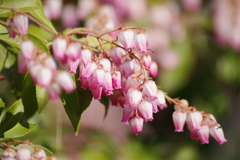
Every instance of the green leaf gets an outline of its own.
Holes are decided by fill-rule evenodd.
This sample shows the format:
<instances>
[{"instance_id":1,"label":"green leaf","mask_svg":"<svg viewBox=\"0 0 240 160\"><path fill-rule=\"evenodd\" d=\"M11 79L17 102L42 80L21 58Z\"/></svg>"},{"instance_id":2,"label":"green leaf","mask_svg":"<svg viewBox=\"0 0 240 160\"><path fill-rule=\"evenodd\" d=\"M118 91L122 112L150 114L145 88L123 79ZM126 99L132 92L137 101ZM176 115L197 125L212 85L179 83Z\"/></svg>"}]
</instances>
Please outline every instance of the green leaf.
<instances>
[{"instance_id":1,"label":"green leaf","mask_svg":"<svg viewBox=\"0 0 240 160\"><path fill-rule=\"evenodd\" d=\"M57 32L51 22L46 16L43 11L44 10L36 10L29 12L29 13L41 22L50 29L54 32L57 33Z\"/></svg>"},{"instance_id":2,"label":"green leaf","mask_svg":"<svg viewBox=\"0 0 240 160\"><path fill-rule=\"evenodd\" d=\"M24 105L25 114L27 118L31 117L37 110L39 114L41 112L49 100L48 95L47 97L46 89L35 85L32 80L29 74L28 74L25 79L24 82L24 88L22 96L23 105Z\"/></svg>"},{"instance_id":3,"label":"green leaf","mask_svg":"<svg viewBox=\"0 0 240 160\"><path fill-rule=\"evenodd\" d=\"M30 131L36 127L36 125L27 123L17 123L14 127L9 130L3 133L5 134L1 135L2 136L5 138L16 138L21 137L25 135L30 132Z\"/></svg>"},{"instance_id":4,"label":"green leaf","mask_svg":"<svg viewBox=\"0 0 240 160\"><path fill-rule=\"evenodd\" d=\"M24 109L22 104L22 100L21 99L17 101L7 110L7 111L1 120L0 127L0 134L2 134L6 131L10 129L16 125L21 119L24 113Z\"/></svg>"},{"instance_id":5,"label":"green leaf","mask_svg":"<svg viewBox=\"0 0 240 160\"><path fill-rule=\"evenodd\" d=\"M55 156L51 151L44 147L40 145L35 145L35 147L37 147L39 149L43 149L45 152L47 156L48 157L55 157Z\"/></svg>"},{"instance_id":6,"label":"green leaf","mask_svg":"<svg viewBox=\"0 0 240 160\"><path fill-rule=\"evenodd\" d=\"M105 112L104 117L105 119L108 113L109 105L109 97L105 96L102 96L100 100L99 101L104 105L105 109Z\"/></svg>"},{"instance_id":7,"label":"green leaf","mask_svg":"<svg viewBox=\"0 0 240 160\"><path fill-rule=\"evenodd\" d=\"M78 133L80 125L80 121L81 115L85 109L89 106L91 102L93 97L91 91L89 90L85 90L80 87L81 86L79 81L76 81L77 86L76 87L77 89L71 93L69 94L63 93L62 98L65 110L74 128L75 134L76 135L78 135ZM77 76L78 75L76 75L75 80Z\"/></svg>"},{"instance_id":8,"label":"green leaf","mask_svg":"<svg viewBox=\"0 0 240 160\"><path fill-rule=\"evenodd\" d=\"M4 7L12 8L16 8L20 11L22 12L26 12L33 11L37 9L42 9L42 4L40 0L7 0L3 1L3 2L1 6ZM10 10L4 9L0 9L0 17L10 17L12 15L12 11Z\"/></svg>"}]
</instances>

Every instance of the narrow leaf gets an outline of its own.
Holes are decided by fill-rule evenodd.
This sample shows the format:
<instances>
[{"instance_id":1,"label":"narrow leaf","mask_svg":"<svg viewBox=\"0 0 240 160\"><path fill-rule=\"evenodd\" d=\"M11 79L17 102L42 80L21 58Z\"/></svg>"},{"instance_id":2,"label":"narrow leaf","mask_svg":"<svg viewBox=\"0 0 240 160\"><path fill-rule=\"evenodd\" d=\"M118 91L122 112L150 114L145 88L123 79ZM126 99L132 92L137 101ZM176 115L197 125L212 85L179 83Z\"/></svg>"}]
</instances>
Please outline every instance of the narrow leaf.
<instances>
[{"instance_id":1,"label":"narrow leaf","mask_svg":"<svg viewBox=\"0 0 240 160\"><path fill-rule=\"evenodd\" d=\"M43 109L46 105L48 103L49 99L46 89L42 87L36 86L36 96L38 107L38 111L39 115L41 113Z\"/></svg>"},{"instance_id":2,"label":"narrow leaf","mask_svg":"<svg viewBox=\"0 0 240 160\"><path fill-rule=\"evenodd\" d=\"M78 81L76 81L77 86L76 87L77 89L71 93L69 94L63 93L62 98L65 110L73 126L75 131L75 135L78 135L78 133L80 125L80 121L81 115L85 109L89 106L92 100L92 96L93 97L90 90L85 90L80 87L80 82Z\"/></svg>"}]
</instances>

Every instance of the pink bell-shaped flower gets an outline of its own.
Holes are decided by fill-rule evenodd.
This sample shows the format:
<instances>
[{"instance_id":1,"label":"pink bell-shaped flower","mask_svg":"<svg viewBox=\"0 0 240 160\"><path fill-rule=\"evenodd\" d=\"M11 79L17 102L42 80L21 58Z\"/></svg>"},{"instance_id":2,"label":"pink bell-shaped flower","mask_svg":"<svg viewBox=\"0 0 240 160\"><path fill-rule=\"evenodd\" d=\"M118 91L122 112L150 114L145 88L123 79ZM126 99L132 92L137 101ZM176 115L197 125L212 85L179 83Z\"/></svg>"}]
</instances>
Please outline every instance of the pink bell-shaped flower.
<instances>
[{"instance_id":1,"label":"pink bell-shaped flower","mask_svg":"<svg viewBox=\"0 0 240 160\"><path fill-rule=\"evenodd\" d=\"M124 124L128 124L132 115L133 115L133 110L134 109L130 108L127 104L124 108L121 122L126 123Z\"/></svg>"},{"instance_id":2,"label":"pink bell-shaped flower","mask_svg":"<svg viewBox=\"0 0 240 160\"><path fill-rule=\"evenodd\" d=\"M156 100L157 98L157 87L155 82L151 80L149 81L148 81L144 83L142 93L143 93L143 97L146 97L150 99L151 100Z\"/></svg>"},{"instance_id":3,"label":"pink bell-shaped flower","mask_svg":"<svg viewBox=\"0 0 240 160\"><path fill-rule=\"evenodd\" d=\"M151 65L149 70L150 76L155 77L157 76L158 72L158 66L156 62L152 61Z\"/></svg>"},{"instance_id":4,"label":"pink bell-shaped flower","mask_svg":"<svg viewBox=\"0 0 240 160\"><path fill-rule=\"evenodd\" d=\"M139 133L137 132L141 132L143 128L143 119L138 117L133 117L135 118L132 118L130 122L132 129L133 133L136 135Z\"/></svg>"},{"instance_id":5,"label":"pink bell-shaped flower","mask_svg":"<svg viewBox=\"0 0 240 160\"><path fill-rule=\"evenodd\" d=\"M132 109L136 109L142 98L142 92L137 89L131 88L130 88L127 93L126 98L127 98L127 102Z\"/></svg>"},{"instance_id":6,"label":"pink bell-shaped flower","mask_svg":"<svg viewBox=\"0 0 240 160\"><path fill-rule=\"evenodd\" d=\"M212 126L210 129L210 133L213 138L220 144L224 144L222 143L227 142L227 140L225 139L223 131L221 127L217 126Z\"/></svg>"},{"instance_id":7,"label":"pink bell-shaped flower","mask_svg":"<svg viewBox=\"0 0 240 160\"><path fill-rule=\"evenodd\" d=\"M152 59L150 55L144 55L142 58L143 61L143 65L148 69L152 68L151 67L152 61Z\"/></svg>"},{"instance_id":8,"label":"pink bell-shaped flower","mask_svg":"<svg viewBox=\"0 0 240 160\"><path fill-rule=\"evenodd\" d=\"M45 151L42 149L37 149L34 153L33 158L34 156L34 160L44 160L46 159L43 159L47 157Z\"/></svg>"},{"instance_id":9,"label":"pink bell-shaped flower","mask_svg":"<svg viewBox=\"0 0 240 160\"><path fill-rule=\"evenodd\" d=\"M157 93L157 98L156 102L157 100L157 104L162 111L164 109L167 108L167 106L164 94L162 90L158 90Z\"/></svg>"},{"instance_id":10,"label":"pink bell-shaped flower","mask_svg":"<svg viewBox=\"0 0 240 160\"><path fill-rule=\"evenodd\" d=\"M119 71L114 71L116 72L112 73L112 84L114 89L121 89L122 88L121 83L121 72Z\"/></svg>"},{"instance_id":11,"label":"pink bell-shaped flower","mask_svg":"<svg viewBox=\"0 0 240 160\"><path fill-rule=\"evenodd\" d=\"M67 48L67 43L66 39L58 37L58 38L55 39L52 43L52 47L54 55L56 59L63 59L64 57L65 52Z\"/></svg>"},{"instance_id":12,"label":"pink bell-shaped flower","mask_svg":"<svg viewBox=\"0 0 240 160\"><path fill-rule=\"evenodd\" d=\"M132 76L130 75L134 74L134 60L127 60L122 63L122 68L125 75L127 77Z\"/></svg>"},{"instance_id":13,"label":"pink bell-shaped flower","mask_svg":"<svg viewBox=\"0 0 240 160\"><path fill-rule=\"evenodd\" d=\"M60 87L61 88L68 93L73 92L71 91L75 90L75 85L73 81L72 77L69 73L65 71L62 71L58 73L57 72L56 81Z\"/></svg>"},{"instance_id":14,"label":"pink bell-shaped flower","mask_svg":"<svg viewBox=\"0 0 240 160\"><path fill-rule=\"evenodd\" d=\"M68 71L71 73L76 73L76 71L79 65L80 61L80 60L73 61L69 59L68 60L68 64L67 62L68 67Z\"/></svg>"},{"instance_id":15,"label":"pink bell-shaped flower","mask_svg":"<svg viewBox=\"0 0 240 160\"><path fill-rule=\"evenodd\" d=\"M105 80L104 89L105 93L107 96L113 94L112 89L113 91L112 82L112 77L110 72L105 72L105 78L104 76Z\"/></svg>"},{"instance_id":16,"label":"pink bell-shaped flower","mask_svg":"<svg viewBox=\"0 0 240 160\"><path fill-rule=\"evenodd\" d=\"M134 36L134 38L133 38L136 49L140 52L143 53L147 52L147 43L148 45L146 34L145 34L141 32L140 33L136 33Z\"/></svg>"},{"instance_id":17,"label":"pink bell-shaped flower","mask_svg":"<svg viewBox=\"0 0 240 160\"><path fill-rule=\"evenodd\" d=\"M109 50L109 55L110 57L117 66L121 65L122 61L122 56L125 55L126 55L125 49L124 51L122 48L118 47L114 47Z\"/></svg>"},{"instance_id":18,"label":"pink bell-shaped flower","mask_svg":"<svg viewBox=\"0 0 240 160\"><path fill-rule=\"evenodd\" d=\"M68 46L66 52L66 56L73 61L79 60L78 59L82 56L80 55L81 49L81 44L77 42L71 42Z\"/></svg>"},{"instance_id":19,"label":"pink bell-shaped flower","mask_svg":"<svg viewBox=\"0 0 240 160\"><path fill-rule=\"evenodd\" d=\"M186 121L187 114L186 113L186 112L179 111L175 111L174 113L173 111L173 117L172 115L175 128L175 131L178 132L183 132L183 128Z\"/></svg>"},{"instance_id":20,"label":"pink bell-shaped flower","mask_svg":"<svg viewBox=\"0 0 240 160\"><path fill-rule=\"evenodd\" d=\"M28 33L28 18L22 14L18 14L14 16L13 19L14 27L20 34L25 35Z\"/></svg>"},{"instance_id":21,"label":"pink bell-shaped flower","mask_svg":"<svg viewBox=\"0 0 240 160\"><path fill-rule=\"evenodd\" d=\"M94 62L90 62L90 64L89 62L85 68L83 64L81 64L80 69L80 77L86 78L87 79L92 76L92 75L97 68L97 64Z\"/></svg>"},{"instance_id":22,"label":"pink bell-shaped flower","mask_svg":"<svg viewBox=\"0 0 240 160\"><path fill-rule=\"evenodd\" d=\"M93 74L92 79L92 83L91 81L92 85L98 86L102 86L102 88L105 84L104 79L105 81L104 77L105 75L105 71L102 69L96 69Z\"/></svg>"},{"instance_id":23,"label":"pink bell-shaped flower","mask_svg":"<svg viewBox=\"0 0 240 160\"><path fill-rule=\"evenodd\" d=\"M198 135L201 142L201 144L206 144L204 143L208 144L209 142L209 127L206 125L205 125L201 126L201 127L198 131Z\"/></svg>"},{"instance_id":24,"label":"pink bell-shaped flower","mask_svg":"<svg viewBox=\"0 0 240 160\"><path fill-rule=\"evenodd\" d=\"M31 156L31 153L29 149L27 148L21 148L17 150L16 160L30 160Z\"/></svg>"},{"instance_id":25,"label":"pink bell-shaped flower","mask_svg":"<svg viewBox=\"0 0 240 160\"><path fill-rule=\"evenodd\" d=\"M16 160L15 156L13 151L9 149L4 150L1 154L0 159L3 160Z\"/></svg>"},{"instance_id":26,"label":"pink bell-shaped flower","mask_svg":"<svg viewBox=\"0 0 240 160\"><path fill-rule=\"evenodd\" d=\"M81 58L81 60L84 66L85 66L89 63L91 62L92 58L91 59L92 53L92 51L88 49L82 49L81 54L80 52Z\"/></svg>"},{"instance_id":27,"label":"pink bell-shaped flower","mask_svg":"<svg viewBox=\"0 0 240 160\"><path fill-rule=\"evenodd\" d=\"M38 73L36 79L37 77L36 81L37 79L37 84L43 87L47 87L49 86L51 82L53 77L53 73L52 70L46 67L44 67L42 66L38 71Z\"/></svg>"},{"instance_id":28,"label":"pink bell-shaped flower","mask_svg":"<svg viewBox=\"0 0 240 160\"><path fill-rule=\"evenodd\" d=\"M26 60L31 60L33 56L34 50L34 45L31 41L27 40L28 41L23 41L20 46L20 50L22 55L23 55Z\"/></svg>"},{"instance_id":29,"label":"pink bell-shaped flower","mask_svg":"<svg viewBox=\"0 0 240 160\"><path fill-rule=\"evenodd\" d=\"M12 29L16 29L14 28L13 17L9 17L11 18L8 18L6 24L7 22L8 27L7 28L9 35L10 38L17 38L18 36L18 34Z\"/></svg>"},{"instance_id":30,"label":"pink bell-shaped flower","mask_svg":"<svg viewBox=\"0 0 240 160\"><path fill-rule=\"evenodd\" d=\"M188 114L187 119L187 123L190 130L199 130L201 126L202 120L202 114L198 111L192 111Z\"/></svg>"},{"instance_id":31,"label":"pink bell-shaped flower","mask_svg":"<svg viewBox=\"0 0 240 160\"><path fill-rule=\"evenodd\" d=\"M135 45L133 43L134 31L130 29L122 31L118 34L118 41L123 45L126 50L130 50L134 48L133 46Z\"/></svg>"},{"instance_id":32,"label":"pink bell-shaped flower","mask_svg":"<svg viewBox=\"0 0 240 160\"><path fill-rule=\"evenodd\" d=\"M152 121L153 119L153 111L152 104L149 102L145 100L142 100L137 107L138 110L141 116L146 122L148 121Z\"/></svg>"},{"instance_id":33,"label":"pink bell-shaped flower","mask_svg":"<svg viewBox=\"0 0 240 160\"><path fill-rule=\"evenodd\" d=\"M111 63L108 59L104 58L99 61L102 66L104 70L110 72L111 70Z\"/></svg>"}]
</instances>

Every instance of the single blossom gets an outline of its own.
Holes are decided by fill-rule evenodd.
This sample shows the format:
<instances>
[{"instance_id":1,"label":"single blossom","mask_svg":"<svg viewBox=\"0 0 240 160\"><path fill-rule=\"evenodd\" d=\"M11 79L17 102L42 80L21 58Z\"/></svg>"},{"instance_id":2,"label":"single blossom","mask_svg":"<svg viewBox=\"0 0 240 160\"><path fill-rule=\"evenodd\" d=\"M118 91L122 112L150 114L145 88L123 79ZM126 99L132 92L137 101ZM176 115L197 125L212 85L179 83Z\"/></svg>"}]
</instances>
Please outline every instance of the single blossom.
<instances>
[{"instance_id":1,"label":"single blossom","mask_svg":"<svg viewBox=\"0 0 240 160\"><path fill-rule=\"evenodd\" d=\"M122 31L118 34L118 41L123 45L126 50L130 50L134 48L133 38L134 36L134 31L130 29Z\"/></svg>"},{"instance_id":2,"label":"single blossom","mask_svg":"<svg viewBox=\"0 0 240 160\"><path fill-rule=\"evenodd\" d=\"M143 128L143 119L138 117L133 117L135 118L132 118L130 122L132 129L133 133L136 135L139 133L137 132L141 132Z\"/></svg>"},{"instance_id":3,"label":"single blossom","mask_svg":"<svg viewBox=\"0 0 240 160\"><path fill-rule=\"evenodd\" d=\"M222 128L218 126L212 126L210 129L210 133L215 140L220 144L224 144L222 143L227 142L227 140L225 138Z\"/></svg>"},{"instance_id":4,"label":"single blossom","mask_svg":"<svg viewBox=\"0 0 240 160\"><path fill-rule=\"evenodd\" d=\"M198 131L198 136L201 142L201 144L206 144L204 143L208 144L209 142L209 127L206 125L205 125L201 126L201 127Z\"/></svg>"},{"instance_id":5,"label":"single blossom","mask_svg":"<svg viewBox=\"0 0 240 160\"><path fill-rule=\"evenodd\" d=\"M17 150L16 160L30 160L31 156L31 153L29 149L27 148L21 148Z\"/></svg>"},{"instance_id":6,"label":"single blossom","mask_svg":"<svg viewBox=\"0 0 240 160\"><path fill-rule=\"evenodd\" d=\"M148 45L147 37L145 33L139 32L141 33L137 33L133 36L135 37L133 38L136 49L140 52L143 53L147 52L147 43Z\"/></svg>"},{"instance_id":7,"label":"single blossom","mask_svg":"<svg viewBox=\"0 0 240 160\"><path fill-rule=\"evenodd\" d=\"M27 40L28 41L23 41L20 46L20 50L22 55L23 55L26 60L31 60L33 58L34 50L34 45L31 41Z\"/></svg>"},{"instance_id":8,"label":"single blossom","mask_svg":"<svg viewBox=\"0 0 240 160\"><path fill-rule=\"evenodd\" d=\"M142 100L137 107L138 110L141 116L146 122L148 121L152 121L153 119L153 111L152 104L149 102L145 100Z\"/></svg>"},{"instance_id":9,"label":"single blossom","mask_svg":"<svg viewBox=\"0 0 240 160\"><path fill-rule=\"evenodd\" d=\"M187 123L190 130L199 130L201 126L202 120L202 114L198 111L192 111L188 114L187 119Z\"/></svg>"},{"instance_id":10,"label":"single blossom","mask_svg":"<svg viewBox=\"0 0 240 160\"><path fill-rule=\"evenodd\" d=\"M56 59L63 59L64 57L65 52L67 48L67 43L66 39L58 37L59 38L54 39L54 41L52 43L52 47L54 55Z\"/></svg>"},{"instance_id":11,"label":"single blossom","mask_svg":"<svg viewBox=\"0 0 240 160\"><path fill-rule=\"evenodd\" d=\"M173 113L173 117L172 115L175 128L175 131L178 132L183 132L184 124L185 124L187 115L186 112L180 111L179 110L174 112Z\"/></svg>"},{"instance_id":12,"label":"single blossom","mask_svg":"<svg viewBox=\"0 0 240 160\"><path fill-rule=\"evenodd\" d=\"M62 71L58 73L57 72L56 81L60 87L61 88L68 93L73 92L71 91L75 90L75 85L73 81L72 77L69 73L65 71Z\"/></svg>"},{"instance_id":13,"label":"single blossom","mask_svg":"<svg viewBox=\"0 0 240 160\"><path fill-rule=\"evenodd\" d=\"M13 19L14 27L20 34L25 35L28 33L28 19L25 15L21 14L18 14L14 16Z\"/></svg>"},{"instance_id":14,"label":"single blossom","mask_svg":"<svg viewBox=\"0 0 240 160\"><path fill-rule=\"evenodd\" d=\"M137 89L131 88L130 88L127 93L126 98L127 98L127 102L132 109L136 109L142 98L142 92Z\"/></svg>"},{"instance_id":15,"label":"single blossom","mask_svg":"<svg viewBox=\"0 0 240 160\"><path fill-rule=\"evenodd\" d=\"M143 86L143 91L142 89L143 96L149 98L151 100L156 100L157 98L157 87L155 82L151 80L150 80L146 82L145 82Z\"/></svg>"}]
</instances>

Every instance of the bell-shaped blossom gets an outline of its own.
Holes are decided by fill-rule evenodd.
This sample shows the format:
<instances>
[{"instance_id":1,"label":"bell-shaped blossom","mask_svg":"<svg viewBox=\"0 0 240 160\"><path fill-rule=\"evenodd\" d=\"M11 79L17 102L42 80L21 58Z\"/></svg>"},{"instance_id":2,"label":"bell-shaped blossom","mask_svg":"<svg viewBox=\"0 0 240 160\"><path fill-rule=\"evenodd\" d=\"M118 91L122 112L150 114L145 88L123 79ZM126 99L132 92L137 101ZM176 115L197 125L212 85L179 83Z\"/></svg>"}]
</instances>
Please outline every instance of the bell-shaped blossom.
<instances>
[{"instance_id":1,"label":"bell-shaped blossom","mask_svg":"<svg viewBox=\"0 0 240 160\"><path fill-rule=\"evenodd\" d=\"M209 127L206 125L205 125L201 126L201 127L198 131L198 135L201 142L201 144L206 144L204 143L208 144L209 142Z\"/></svg>"},{"instance_id":2,"label":"bell-shaped blossom","mask_svg":"<svg viewBox=\"0 0 240 160\"><path fill-rule=\"evenodd\" d=\"M3 160L15 160L15 156L13 151L9 149L4 150L1 154L0 159Z\"/></svg>"},{"instance_id":3,"label":"bell-shaped blossom","mask_svg":"<svg viewBox=\"0 0 240 160\"><path fill-rule=\"evenodd\" d=\"M104 76L105 80L104 89L106 95L110 95L113 94L112 89L113 91L112 81L112 77L110 72L105 72L105 78Z\"/></svg>"},{"instance_id":4,"label":"bell-shaped blossom","mask_svg":"<svg viewBox=\"0 0 240 160\"><path fill-rule=\"evenodd\" d=\"M112 73L112 84L114 89L121 89L122 88L121 83L121 72L119 71L114 71L116 72Z\"/></svg>"},{"instance_id":5,"label":"bell-shaped blossom","mask_svg":"<svg viewBox=\"0 0 240 160\"><path fill-rule=\"evenodd\" d=\"M152 121L153 119L153 111L152 104L149 102L145 100L142 100L137 107L138 110L143 119L147 122L148 121Z\"/></svg>"},{"instance_id":6,"label":"bell-shaped blossom","mask_svg":"<svg viewBox=\"0 0 240 160\"><path fill-rule=\"evenodd\" d=\"M68 5L64 5L62 12L62 17L61 15L62 23L63 27L66 28L73 28L78 26L78 21L76 13L76 8L74 4L66 4Z\"/></svg>"},{"instance_id":7,"label":"bell-shaped blossom","mask_svg":"<svg viewBox=\"0 0 240 160\"><path fill-rule=\"evenodd\" d=\"M21 73L25 73L27 70L27 63L25 59L22 54L18 54L18 71Z\"/></svg>"},{"instance_id":8,"label":"bell-shaped blossom","mask_svg":"<svg viewBox=\"0 0 240 160\"><path fill-rule=\"evenodd\" d=\"M42 160L47 157L45 151L42 149L37 149L34 153L33 158L34 156L34 160Z\"/></svg>"},{"instance_id":9,"label":"bell-shaped blossom","mask_svg":"<svg viewBox=\"0 0 240 160\"><path fill-rule=\"evenodd\" d=\"M89 83L88 79L84 78L81 78L81 85L82 83L81 88L86 89L89 87Z\"/></svg>"},{"instance_id":10,"label":"bell-shaped blossom","mask_svg":"<svg viewBox=\"0 0 240 160\"><path fill-rule=\"evenodd\" d=\"M75 88L75 85L73 81L72 77L69 73L65 71L62 71L58 73L56 77L56 81L60 87L61 88L68 93L72 92Z\"/></svg>"},{"instance_id":11,"label":"bell-shaped blossom","mask_svg":"<svg viewBox=\"0 0 240 160\"><path fill-rule=\"evenodd\" d=\"M173 106L175 107L173 108L177 111L178 110L185 111L187 110L182 107L188 107L189 105L188 101L186 99L182 99L178 102L178 106L177 104Z\"/></svg>"},{"instance_id":12,"label":"bell-shaped blossom","mask_svg":"<svg viewBox=\"0 0 240 160\"><path fill-rule=\"evenodd\" d=\"M175 131L178 132L183 132L183 128L186 121L187 114L185 113L187 112L178 111L173 112L173 115L172 115L175 128Z\"/></svg>"},{"instance_id":13,"label":"bell-shaped blossom","mask_svg":"<svg viewBox=\"0 0 240 160\"><path fill-rule=\"evenodd\" d=\"M91 57L92 55L92 51L88 49L82 49L81 54L80 52L82 62L85 67L88 63L90 63L92 59Z\"/></svg>"},{"instance_id":14,"label":"bell-shaped blossom","mask_svg":"<svg viewBox=\"0 0 240 160\"><path fill-rule=\"evenodd\" d=\"M53 72L49 68L45 67L42 66L38 71L36 79L38 85L42 86L43 87L48 87L50 84L52 80L53 76Z\"/></svg>"},{"instance_id":15,"label":"bell-shaped blossom","mask_svg":"<svg viewBox=\"0 0 240 160\"><path fill-rule=\"evenodd\" d=\"M80 52L81 54L81 47L80 43L76 42L71 42L68 46L66 50L66 56L72 60L72 61L76 61L77 60L81 57Z\"/></svg>"},{"instance_id":16,"label":"bell-shaped blossom","mask_svg":"<svg viewBox=\"0 0 240 160\"><path fill-rule=\"evenodd\" d=\"M119 99L118 101L119 96L123 93L119 90L113 90L113 94L109 96L111 102L111 106L116 106L117 107L119 103Z\"/></svg>"},{"instance_id":17,"label":"bell-shaped blossom","mask_svg":"<svg viewBox=\"0 0 240 160\"><path fill-rule=\"evenodd\" d=\"M149 72L152 77L156 77L158 73L158 66L156 62L152 61L149 71Z\"/></svg>"},{"instance_id":18,"label":"bell-shaped blossom","mask_svg":"<svg viewBox=\"0 0 240 160\"><path fill-rule=\"evenodd\" d=\"M20 34L25 35L28 33L28 19L25 15L21 14L18 14L14 16L13 19L14 27Z\"/></svg>"},{"instance_id":19,"label":"bell-shaped blossom","mask_svg":"<svg viewBox=\"0 0 240 160\"><path fill-rule=\"evenodd\" d=\"M50 20L57 19L60 17L62 9L62 5L63 1L61 0L47 0L46 2L45 0L44 11L46 15Z\"/></svg>"},{"instance_id":20,"label":"bell-shaped blossom","mask_svg":"<svg viewBox=\"0 0 240 160\"><path fill-rule=\"evenodd\" d=\"M110 72L111 70L111 63L108 59L104 58L99 61L102 66L104 70Z\"/></svg>"},{"instance_id":21,"label":"bell-shaped blossom","mask_svg":"<svg viewBox=\"0 0 240 160\"><path fill-rule=\"evenodd\" d=\"M142 57L143 65L148 69L150 69L152 64L152 59L150 55L145 55Z\"/></svg>"},{"instance_id":22,"label":"bell-shaped blossom","mask_svg":"<svg viewBox=\"0 0 240 160\"><path fill-rule=\"evenodd\" d=\"M34 45L31 41L27 40L28 41L23 41L20 46L20 50L22 55L23 55L26 60L31 60L33 56L34 50Z\"/></svg>"},{"instance_id":23,"label":"bell-shaped blossom","mask_svg":"<svg viewBox=\"0 0 240 160\"><path fill-rule=\"evenodd\" d=\"M139 133L137 132L141 132L143 128L143 119L138 117L133 117L135 118L132 118L130 122L132 129L133 133L136 135Z\"/></svg>"},{"instance_id":24,"label":"bell-shaped blossom","mask_svg":"<svg viewBox=\"0 0 240 160\"><path fill-rule=\"evenodd\" d=\"M105 75L105 71L102 69L96 69L93 74L92 79L92 83L91 81L92 85L101 86L103 87L105 84L104 79L105 81L104 77Z\"/></svg>"},{"instance_id":25,"label":"bell-shaped blossom","mask_svg":"<svg viewBox=\"0 0 240 160\"><path fill-rule=\"evenodd\" d=\"M91 85L90 87L91 91L93 95L94 99L99 99L97 100L101 99L103 87L101 86L96 87L91 89Z\"/></svg>"},{"instance_id":26,"label":"bell-shaped blossom","mask_svg":"<svg viewBox=\"0 0 240 160\"><path fill-rule=\"evenodd\" d=\"M39 74L40 69L44 66L40 65L41 64L35 64L34 61L32 65L31 61L29 64L28 62L28 66L30 74L34 82L37 83L37 77Z\"/></svg>"},{"instance_id":27,"label":"bell-shaped blossom","mask_svg":"<svg viewBox=\"0 0 240 160\"><path fill-rule=\"evenodd\" d=\"M89 63L88 63L86 67L82 64L81 63L80 70L80 77L81 77L88 79L91 75L92 77L92 75L97 68L97 64L95 62L91 62Z\"/></svg>"},{"instance_id":28,"label":"bell-shaped blossom","mask_svg":"<svg viewBox=\"0 0 240 160\"><path fill-rule=\"evenodd\" d=\"M56 71L57 67L56 63L52 57L51 56L47 56L44 61L44 63L45 67L46 67L52 70L52 71Z\"/></svg>"},{"instance_id":29,"label":"bell-shaped blossom","mask_svg":"<svg viewBox=\"0 0 240 160\"><path fill-rule=\"evenodd\" d=\"M134 35L134 31L130 29L122 31L118 34L118 41L123 45L126 50L130 50L134 48L133 45L134 47L133 39Z\"/></svg>"},{"instance_id":30,"label":"bell-shaped blossom","mask_svg":"<svg viewBox=\"0 0 240 160\"><path fill-rule=\"evenodd\" d=\"M127 60L122 63L122 68L125 75L127 77L132 76L130 75L134 74L134 60Z\"/></svg>"},{"instance_id":31,"label":"bell-shaped blossom","mask_svg":"<svg viewBox=\"0 0 240 160\"><path fill-rule=\"evenodd\" d=\"M73 61L69 59L68 60L68 64L67 62L68 67L68 71L71 73L76 73L76 71L79 65L80 61L80 60Z\"/></svg>"},{"instance_id":32,"label":"bell-shaped blossom","mask_svg":"<svg viewBox=\"0 0 240 160\"><path fill-rule=\"evenodd\" d=\"M61 92L60 85L59 87L58 83L54 82L55 83L52 83L46 88L51 101L57 101L59 96Z\"/></svg>"},{"instance_id":33,"label":"bell-shaped blossom","mask_svg":"<svg viewBox=\"0 0 240 160\"><path fill-rule=\"evenodd\" d=\"M157 93L157 104L161 110L162 110L166 108L167 108L167 106L164 94L162 90L158 90Z\"/></svg>"},{"instance_id":34,"label":"bell-shaped blossom","mask_svg":"<svg viewBox=\"0 0 240 160\"><path fill-rule=\"evenodd\" d=\"M202 120L202 114L198 111L192 111L188 114L187 119L187 123L190 130L199 130L201 126Z\"/></svg>"},{"instance_id":35,"label":"bell-shaped blossom","mask_svg":"<svg viewBox=\"0 0 240 160\"><path fill-rule=\"evenodd\" d=\"M131 88L130 88L127 93L126 98L127 98L127 102L132 109L136 109L142 98L142 92L137 89Z\"/></svg>"},{"instance_id":36,"label":"bell-shaped blossom","mask_svg":"<svg viewBox=\"0 0 240 160\"><path fill-rule=\"evenodd\" d=\"M157 98L157 87L155 82L150 80L150 81L145 82L143 86L143 91L142 89L143 96L149 98L151 100L156 100Z\"/></svg>"},{"instance_id":37,"label":"bell-shaped blossom","mask_svg":"<svg viewBox=\"0 0 240 160\"><path fill-rule=\"evenodd\" d=\"M67 48L67 43L66 39L58 37L58 38L55 39L52 43L52 47L54 55L56 59L63 59L64 57L65 52Z\"/></svg>"},{"instance_id":38,"label":"bell-shaped blossom","mask_svg":"<svg viewBox=\"0 0 240 160\"><path fill-rule=\"evenodd\" d=\"M212 126L210 129L210 133L213 138L220 144L224 144L222 143L227 142L227 140L225 138L222 128L218 126Z\"/></svg>"},{"instance_id":39,"label":"bell-shaped blossom","mask_svg":"<svg viewBox=\"0 0 240 160\"><path fill-rule=\"evenodd\" d=\"M31 153L29 149L27 148L21 148L17 150L16 160L30 160L31 156Z\"/></svg>"},{"instance_id":40,"label":"bell-shaped blossom","mask_svg":"<svg viewBox=\"0 0 240 160\"><path fill-rule=\"evenodd\" d=\"M151 102L152 106L153 113L157 113L159 110L158 109L157 100L152 101L148 99L146 100L149 100Z\"/></svg>"},{"instance_id":41,"label":"bell-shaped blossom","mask_svg":"<svg viewBox=\"0 0 240 160\"><path fill-rule=\"evenodd\" d=\"M132 108L130 108L127 104L124 108L122 116L122 118L121 122L126 123L124 124L128 124L130 120L130 119L134 112Z\"/></svg>"},{"instance_id":42,"label":"bell-shaped blossom","mask_svg":"<svg viewBox=\"0 0 240 160\"><path fill-rule=\"evenodd\" d=\"M109 55L110 57L117 66L121 65L122 61L122 56L125 55L126 55L125 49L124 51L122 48L118 47L114 47L109 50Z\"/></svg>"},{"instance_id":43,"label":"bell-shaped blossom","mask_svg":"<svg viewBox=\"0 0 240 160\"><path fill-rule=\"evenodd\" d=\"M127 91L131 88L135 88L139 86L140 84L140 83L135 76L136 75L131 75L133 76L129 76L126 81L125 85L122 84L123 87L124 85L124 87L123 91L127 93Z\"/></svg>"},{"instance_id":44,"label":"bell-shaped blossom","mask_svg":"<svg viewBox=\"0 0 240 160\"><path fill-rule=\"evenodd\" d=\"M136 49L140 52L143 53L147 52L147 43L148 45L146 34L141 32L140 33L136 33L134 36L134 38L133 38Z\"/></svg>"},{"instance_id":45,"label":"bell-shaped blossom","mask_svg":"<svg viewBox=\"0 0 240 160\"><path fill-rule=\"evenodd\" d=\"M199 139L198 130L191 130L189 129L190 132L190 136L192 139L198 140ZM189 128L189 127L188 127Z\"/></svg>"},{"instance_id":46,"label":"bell-shaped blossom","mask_svg":"<svg viewBox=\"0 0 240 160\"><path fill-rule=\"evenodd\" d=\"M8 33L10 38L17 38L18 36L18 34L13 30L14 28L13 18L11 17L7 19L7 23L6 21L8 28L7 26Z\"/></svg>"}]
</instances>

